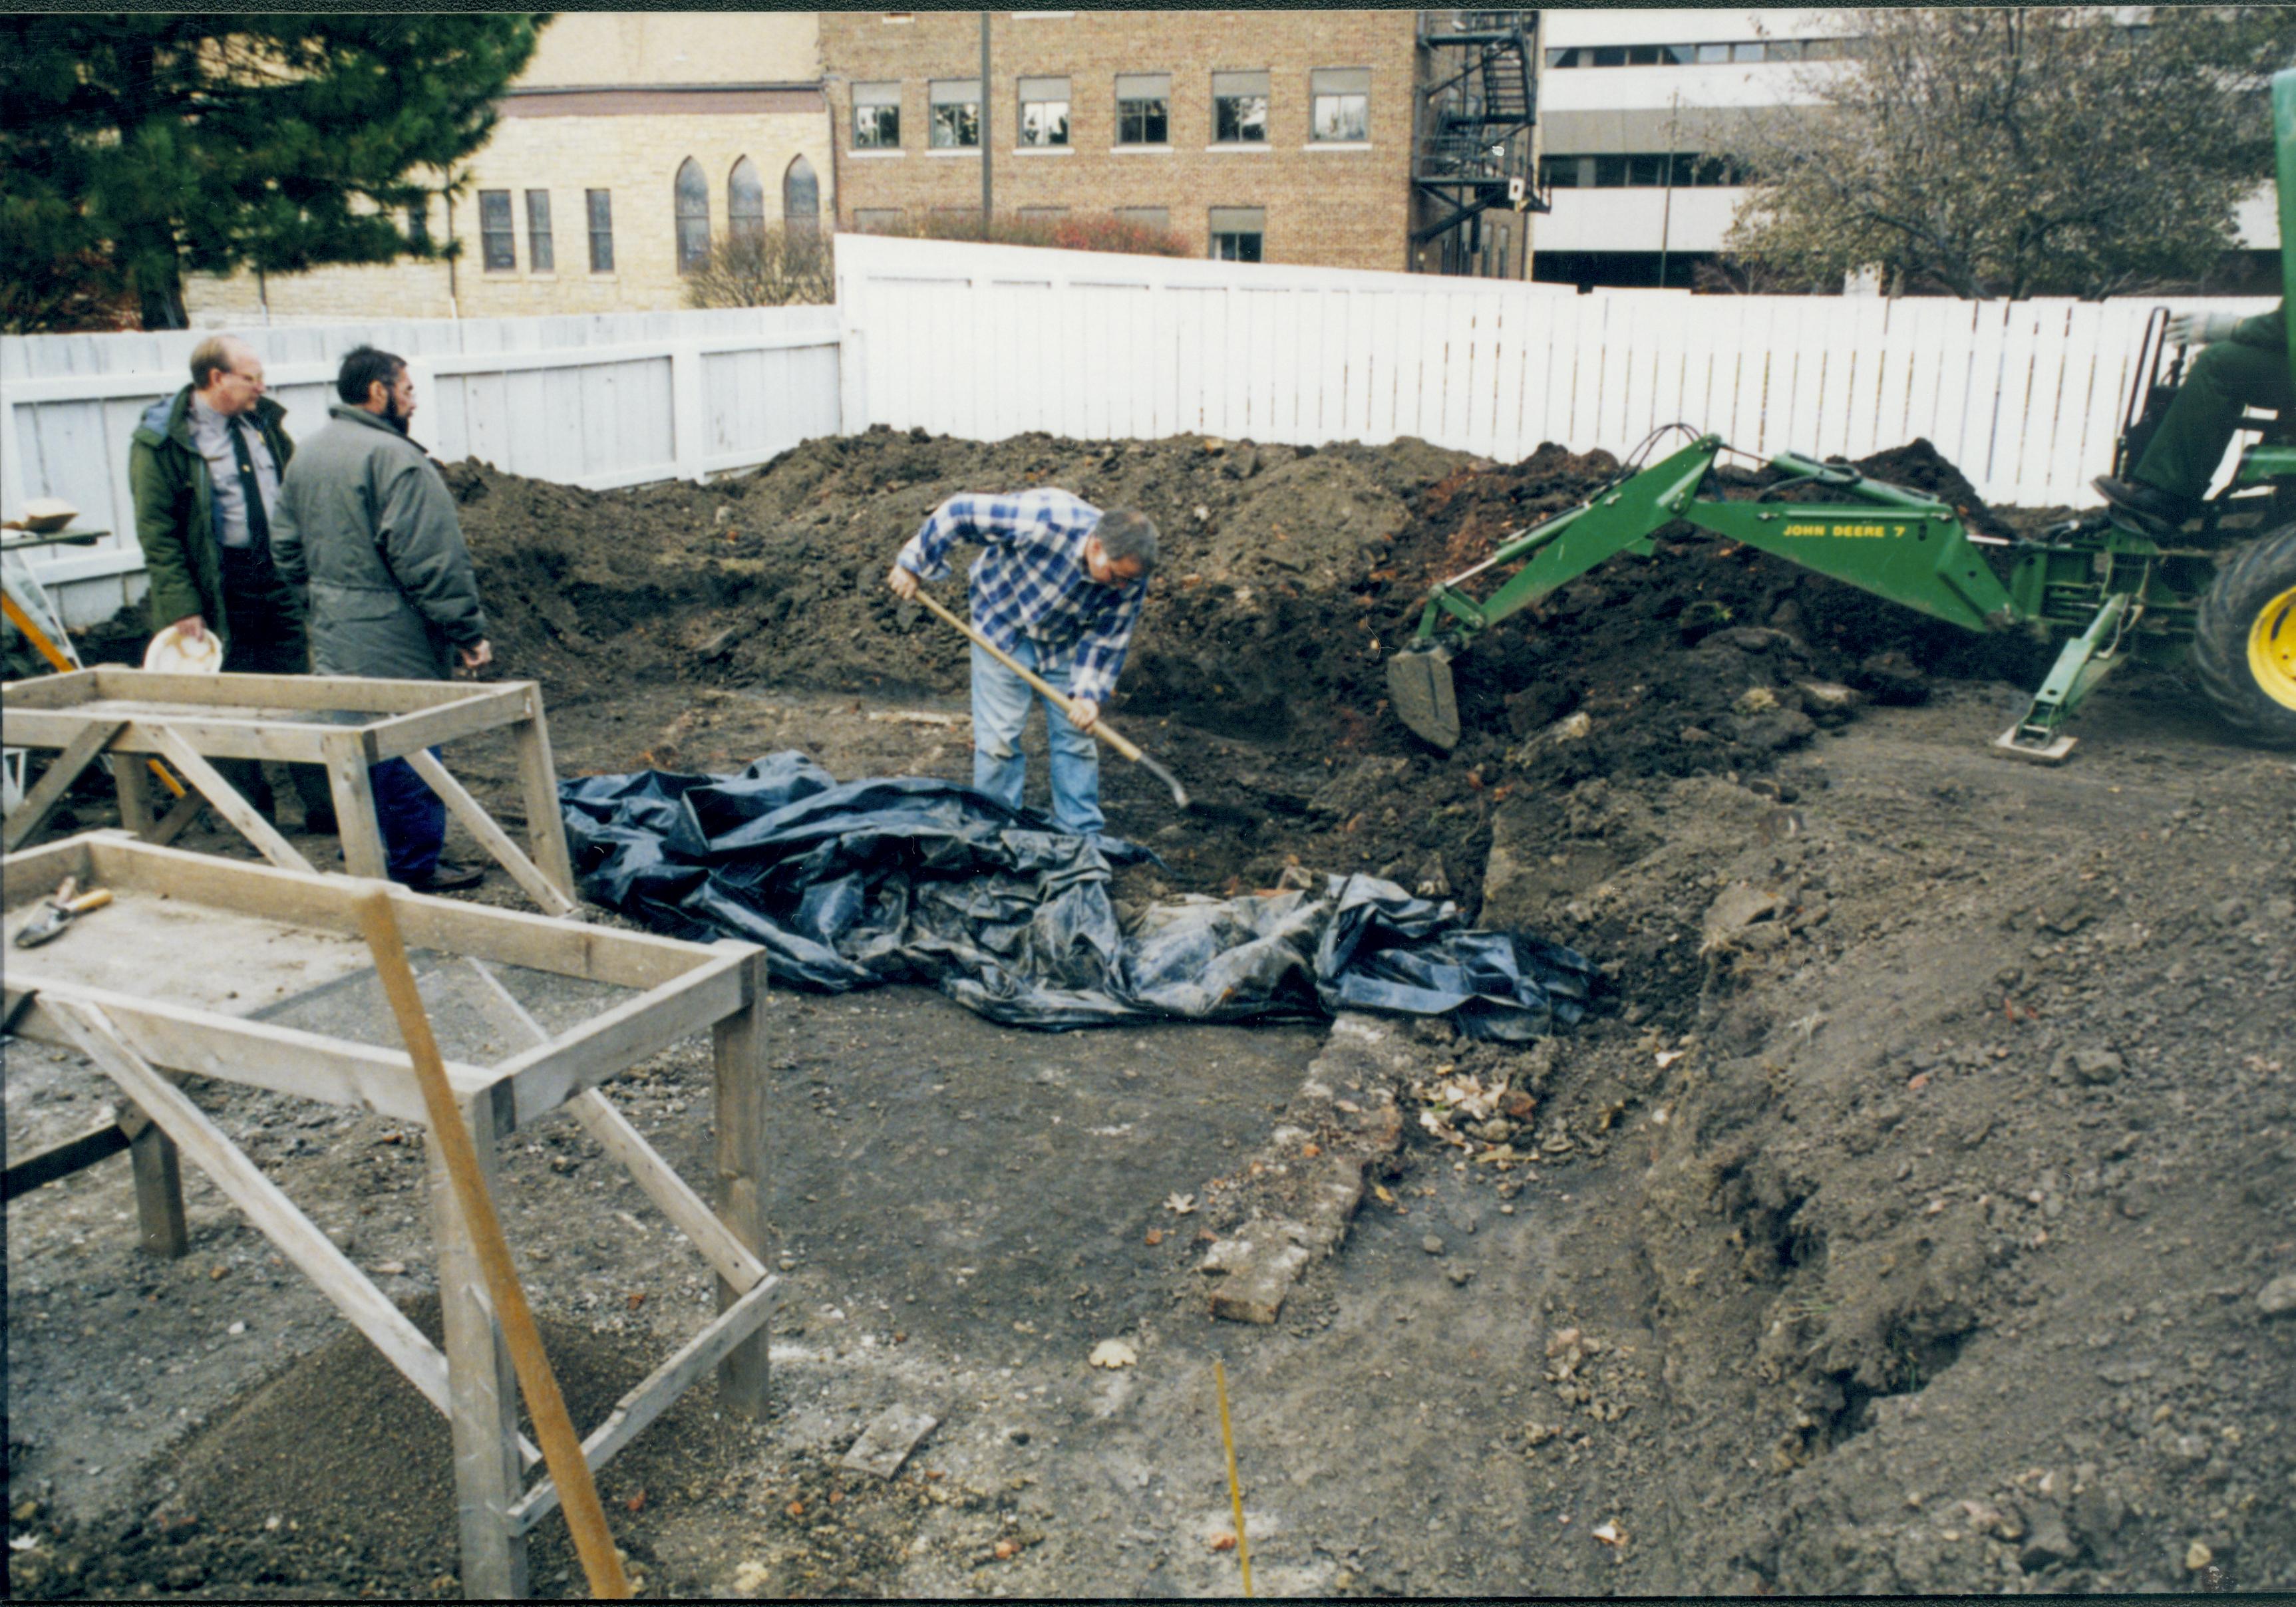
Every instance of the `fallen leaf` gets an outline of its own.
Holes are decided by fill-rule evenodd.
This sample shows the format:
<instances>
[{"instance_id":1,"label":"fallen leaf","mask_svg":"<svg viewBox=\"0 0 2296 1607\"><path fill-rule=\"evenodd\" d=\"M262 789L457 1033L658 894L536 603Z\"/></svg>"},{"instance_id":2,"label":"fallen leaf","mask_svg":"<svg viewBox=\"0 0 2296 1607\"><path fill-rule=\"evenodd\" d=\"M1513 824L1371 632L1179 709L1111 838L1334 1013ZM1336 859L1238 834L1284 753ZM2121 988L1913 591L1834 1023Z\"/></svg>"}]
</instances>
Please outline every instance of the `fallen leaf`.
<instances>
[{"instance_id":1,"label":"fallen leaf","mask_svg":"<svg viewBox=\"0 0 2296 1607\"><path fill-rule=\"evenodd\" d=\"M1606 1521L1590 1531L1593 1537L1608 1546L1620 1546L1625 1544L1628 1537L1625 1532L1620 1529L1614 1521Z\"/></svg>"},{"instance_id":2,"label":"fallen leaf","mask_svg":"<svg viewBox=\"0 0 2296 1607\"><path fill-rule=\"evenodd\" d=\"M642 1306L647 1297L642 1292L632 1292L627 1297L627 1306L630 1310L636 1311Z\"/></svg>"},{"instance_id":3,"label":"fallen leaf","mask_svg":"<svg viewBox=\"0 0 2296 1607\"><path fill-rule=\"evenodd\" d=\"M1153 1247L1160 1244L1164 1236L1162 1229L1152 1228L1146 1231L1144 1237L1147 1245Z\"/></svg>"},{"instance_id":4,"label":"fallen leaf","mask_svg":"<svg viewBox=\"0 0 2296 1607\"><path fill-rule=\"evenodd\" d=\"M1908 1090L1917 1092L1926 1087L1930 1080L1928 1072L1920 1072L1911 1078L1906 1085Z\"/></svg>"},{"instance_id":5,"label":"fallen leaf","mask_svg":"<svg viewBox=\"0 0 2296 1607\"><path fill-rule=\"evenodd\" d=\"M1018 1542L1009 1538L996 1540L993 1548L995 1557L1000 1561L1007 1561L1018 1554L1021 1548Z\"/></svg>"},{"instance_id":6,"label":"fallen leaf","mask_svg":"<svg viewBox=\"0 0 2296 1607\"><path fill-rule=\"evenodd\" d=\"M1374 1191L1376 1197L1383 1203L1392 1205L1396 1203L1395 1197L1390 1191L1382 1185L1374 1185Z\"/></svg>"},{"instance_id":7,"label":"fallen leaf","mask_svg":"<svg viewBox=\"0 0 2296 1607\"><path fill-rule=\"evenodd\" d=\"M806 1511L802 1500L791 1500L784 1508L786 1515L792 1519L801 1518Z\"/></svg>"},{"instance_id":8,"label":"fallen leaf","mask_svg":"<svg viewBox=\"0 0 2296 1607\"><path fill-rule=\"evenodd\" d=\"M1222 1531L1212 1537L1209 1543L1211 1549L1217 1552L1224 1552L1234 1550L1237 1544L1237 1537L1233 1533Z\"/></svg>"},{"instance_id":9,"label":"fallen leaf","mask_svg":"<svg viewBox=\"0 0 2296 1607\"><path fill-rule=\"evenodd\" d=\"M624 1505L630 1513L636 1513L643 1509L646 1502L646 1491L640 1489L627 1498Z\"/></svg>"},{"instance_id":10,"label":"fallen leaf","mask_svg":"<svg viewBox=\"0 0 2296 1607\"><path fill-rule=\"evenodd\" d=\"M1138 1358L1135 1349L1120 1340L1110 1339L1102 1341L1095 1347L1088 1359L1088 1365L1104 1369L1114 1370L1136 1365Z\"/></svg>"},{"instance_id":11,"label":"fallen leaf","mask_svg":"<svg viewBox=\"0 0 2296 1607\"><path fill-rule=\"evenodd\" d=\"M1665 1070L1684 1057L1685 1051L1659 1051L1655 1056L1656 1064L1659 1069Z\"/></svg>"},{"instance_id":12,"label":"fallen leaf","mask_svg":"<svg viewBox=\"0 0 2296 1607\"><path fill-rule=\"evenodd\" d=\"M1194 1195L1175 1193L1168 1195L1164 1202L1164 1208L1183 1216L1193 1213L1198 1209Z\"/></svg>"},{"instance_id":13,"label":"fallen leaf","mask_svg":"<svg viewBox=\"0 0 2296 1607\"><path fill-rule=\"evenodd\" d=\"M1319 1156L1322 1152L1320 1146L1312 1143L1303 1144L1300 1153L1303 1159L1314 1159Z\"/></svg>"}]
</instances>

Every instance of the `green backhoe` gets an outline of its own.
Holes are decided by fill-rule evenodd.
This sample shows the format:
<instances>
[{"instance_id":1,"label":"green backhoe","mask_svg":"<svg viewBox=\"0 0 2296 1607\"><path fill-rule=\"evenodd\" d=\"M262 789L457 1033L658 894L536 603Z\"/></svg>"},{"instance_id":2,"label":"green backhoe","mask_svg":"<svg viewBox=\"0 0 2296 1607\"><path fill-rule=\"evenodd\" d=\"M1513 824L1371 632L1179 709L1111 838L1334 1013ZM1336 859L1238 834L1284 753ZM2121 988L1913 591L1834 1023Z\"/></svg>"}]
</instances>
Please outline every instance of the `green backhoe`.
<instances>
[{"instance_id":1,"label":"green backhoe","mask_svg":"<svg viewBox=\"0 0 2296 1607\"><path fill-rule=\"evenodd\" d=\"M1972 631L2026 630L2067 639L2026 713L1994 743L2004 753L2050 763L2063 759L2075 744L2065 727L2089 692L2124 657L2186 660L2212 708L2241 735L2267 744L2296 746L2296 445L2294 419L2279 421L2243 453L2232 483L2192 521L2172 533L2138 530L2133 520L2101 512L2017 540L1973 532L1954 509L1933 496L1869 479L1850 467L1785 453L1768 461L1784 476L1750 501L1714 496L1709 476L1729 446L1711 434L1620 477L1580 504L1503 540L1484 562L1434 587L1413 641L1388 662L1391 708L1423 740L1448 751L1461 734L1450 661L1480 634L1620 553L1652 553L1652 537L1677 521L1764 551ZM2296 302L2296 69L2273 79L2284 286ZM2160 385L2165 312L2151 320L2113 471L2120 475L2134 462L2169 388ZM1481 574L1520 561L1521 568L1480 602L1463 587Z\"/></svg>"}]
</instances>

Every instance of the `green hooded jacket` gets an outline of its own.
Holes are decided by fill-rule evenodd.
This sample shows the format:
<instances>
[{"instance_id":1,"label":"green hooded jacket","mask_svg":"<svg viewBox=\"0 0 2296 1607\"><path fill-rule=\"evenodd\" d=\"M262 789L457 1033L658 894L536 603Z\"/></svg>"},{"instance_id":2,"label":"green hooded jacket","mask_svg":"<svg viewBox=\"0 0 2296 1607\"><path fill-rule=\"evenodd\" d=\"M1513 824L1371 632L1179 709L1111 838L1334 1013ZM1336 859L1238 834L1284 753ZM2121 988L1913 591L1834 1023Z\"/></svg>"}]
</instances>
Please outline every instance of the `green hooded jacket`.
<instances>
[{"instance_id":1,"label":"green hooded jacket","mask_svg":"<svg viewBox=\"0 0 2296 1607\"><path fill-rule=\"evenodd\" d=\"M322 675L450 680L458 650L473 648L486 637L486 624L452 494L422 447L378 414L337 403L325 427L312 437L283 482L272 525L274 564L288 585L308 588L308 617L314 668Z\"/></svg>"},{"instance_id":2,"label":"green hooded jacket","mask_svg":"<svg viewBox=\"0 0 2296 1607\"><path fill-rule=\"evenodd\" d=\"M157 402L143 414L130 439L128 470L137 538L144 553L149 582L148 611L155 631L192 614L202 615L211 631L228 646L231 625L224 594L221 561L213 526L212 488L208 463L192 439L190 418L193 388L187 385L171 399ZM254 418L283 477L295 449L282 424L285 409L266 397L256 403ZM282 593L275 605L292 608L292 599Z\"/></svg>"}]
</instances>

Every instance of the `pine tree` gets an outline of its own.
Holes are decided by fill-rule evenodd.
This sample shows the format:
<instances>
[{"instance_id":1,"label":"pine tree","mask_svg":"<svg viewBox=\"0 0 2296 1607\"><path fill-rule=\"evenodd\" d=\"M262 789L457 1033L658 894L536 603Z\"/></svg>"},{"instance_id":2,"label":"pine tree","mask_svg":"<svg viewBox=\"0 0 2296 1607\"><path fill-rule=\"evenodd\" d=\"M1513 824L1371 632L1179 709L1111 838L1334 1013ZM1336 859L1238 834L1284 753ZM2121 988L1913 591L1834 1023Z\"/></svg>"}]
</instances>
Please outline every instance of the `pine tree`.
<instances>
[{"instance_id":1,"label":"pine tree","mask_svg":"<svg viewBox=\"0 0 2296 1607\"><path fill-rule=\"evenodd\" d=\"M147 329L184 327L184 274L290 273L321 266L439 257L453 249L406 226L407 208L424 205L443 173L485 144L495 125L494 102L529 61L547 14L212 14L157 12L0 16L0 318L17 329L39 324L69 290L80 301L127 299Z\"/></svg>"}]
</instances>

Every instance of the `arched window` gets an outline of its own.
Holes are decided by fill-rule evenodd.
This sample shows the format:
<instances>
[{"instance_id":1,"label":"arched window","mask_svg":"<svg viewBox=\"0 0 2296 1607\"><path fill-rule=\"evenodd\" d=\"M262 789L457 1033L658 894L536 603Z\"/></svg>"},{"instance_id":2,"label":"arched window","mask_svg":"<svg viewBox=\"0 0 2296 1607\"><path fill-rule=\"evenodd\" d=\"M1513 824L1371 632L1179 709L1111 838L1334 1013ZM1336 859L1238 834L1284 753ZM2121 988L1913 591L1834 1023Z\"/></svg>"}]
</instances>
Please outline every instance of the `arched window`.
<instances>
[{"instance_id":1,"label":"arched window","mask_svg":"<svg viewBox=\"0 0 2296 1607\"><path fill-rule=\"evenodd\" d=\"M734 165L728 183L729 234L734 238L761 238L765 229L765 203L762 182L753 163L745 155Z\"/></svg>"},{"instance_id":2,"label":"arched window","mask_svg":"<svg viewBox=\"0 0 2296 1607\"><path fill-rule=\"evenodd\" d=\"M701 168L690 157L682 163L675 179L675 206L677 263L681 273L704 264L709 252L709 228L707 183Z\"/></svg>"},{"instance_id":3,"label":"arched window","mask_svg":"<svg viewBox=\"0 0 2296 1607\"><path fill-rule=\"evenodd\" d=\"M783 184L784 225L791 231L818 228L819 198L817 179L807 159L800 155L795 158L785 171Z\"/></svg>"}]
</instances>

